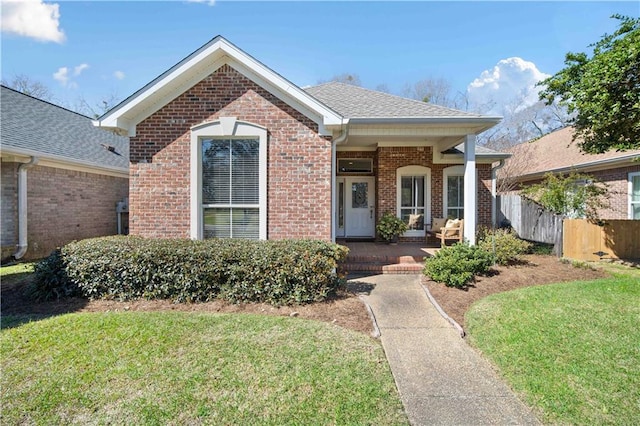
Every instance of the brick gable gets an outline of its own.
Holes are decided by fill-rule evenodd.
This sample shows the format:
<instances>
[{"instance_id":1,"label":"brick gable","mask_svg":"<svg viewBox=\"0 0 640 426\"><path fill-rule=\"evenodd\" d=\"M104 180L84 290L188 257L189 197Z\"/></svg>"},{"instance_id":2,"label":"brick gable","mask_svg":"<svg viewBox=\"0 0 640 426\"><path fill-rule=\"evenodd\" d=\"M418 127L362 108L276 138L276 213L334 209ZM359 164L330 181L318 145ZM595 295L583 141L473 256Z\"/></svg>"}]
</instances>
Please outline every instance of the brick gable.
<instances>
[{"instance_id":1,"label":"brick gable","mask_svg":"<svg viewBox=\"0 0 640 426\"><path fill-rule=\"evenodd\" d=\"M130 233L150 237L189 237L190 211L190 127L228 115L265 127L268 132L268 152L267 177L268 187L267 226L269 239L300 237L331 240L331 143L328 138L318 135L315 123L229 66L224 65L210 75L137 125L136 136L130 139Z\"/></svg>"}]
</instances>

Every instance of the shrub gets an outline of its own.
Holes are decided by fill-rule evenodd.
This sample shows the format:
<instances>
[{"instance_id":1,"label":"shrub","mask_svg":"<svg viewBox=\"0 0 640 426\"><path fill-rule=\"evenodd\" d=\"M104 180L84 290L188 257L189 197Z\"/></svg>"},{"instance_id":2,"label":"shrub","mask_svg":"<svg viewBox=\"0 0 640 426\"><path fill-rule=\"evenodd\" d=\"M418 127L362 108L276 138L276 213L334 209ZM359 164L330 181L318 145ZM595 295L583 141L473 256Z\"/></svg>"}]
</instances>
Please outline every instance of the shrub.
<instances>
[{"instance_id":1,"label":"shrub","mask_svg":"<svg viewBox=\"0 0 640 426\"><path fill-rule=\"evenodd\" d=\"M486 273L492 265L494 260L493 255L477 246L471 246L466 243L457 243L451 246L444 247L436 253L434 257L428 258L425 262L424 274L428 276L435 281L444 283L450 287L454 287L463 288L474 279L474 275Z\"/></svg>"},{"instance_id":2,"label":"shrub","mask_svg":"<svg viewBox=\"0 0 640 426\"><path fill-rule=\"evenodd\" d=\"M531 243L520 239L511 229L497 229L493 230L487 229L480 233L478 244L482 249L494 254L496 264L505 265L515 263L521 260L520 256L528 252L531 248Z\"/></svg>"},{"instance_id":3,"label":"shrub","mask_svg":"<svg viewBox=\"0 0 640 426\"><path fill-rule=\"evenodd\" d=\"M28 286L26 292L29 296L38 301L57 299L63 297L69 297L76 296L80 294L78 287L68 279L64 266L60 249L56 249L50 256L35 264L34 269L33 281Z\"/></svg>"},{"instance_id":4,"label":"shrub","mask_svg":"<svg viewBox=\"0 0 640 426\"><path fill-rule=\"evenodd\" d=\"M91 298L128 300L140 298L195 302L212 300L219 297L232 302L267 302L275 305L301 303L323 300L338 288L340 281L334 272L338 262L346 256L347 248L335 244L308 240L260 241L217 239L198 241L182 239L147 239L131 236L97 238L71 243L60 250L58 259L48 258L42 261L57 266L51 271L61 278L60 287L77 288L79 294ZM44 290L52 283L44 273L37 283L40 293L58 297L64 295Z\"/></svg>"}]
</instances>

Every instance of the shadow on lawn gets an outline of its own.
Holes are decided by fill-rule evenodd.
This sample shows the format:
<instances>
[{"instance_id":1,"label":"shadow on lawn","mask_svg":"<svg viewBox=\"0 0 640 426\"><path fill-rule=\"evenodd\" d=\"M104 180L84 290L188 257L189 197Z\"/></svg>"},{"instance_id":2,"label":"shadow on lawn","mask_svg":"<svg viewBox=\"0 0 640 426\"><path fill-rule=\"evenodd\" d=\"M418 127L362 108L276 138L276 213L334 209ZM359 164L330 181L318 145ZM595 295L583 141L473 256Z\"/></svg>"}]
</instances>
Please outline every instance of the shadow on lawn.
<instances>
[{"instance_id":1,"label":"shadow on lawn","mask_svg":"<svg viewBox=\"0 0 640 426\"><path fill-rule=\"evenodd\" d=\"M0 287L0 310L1 314L0 329L5 329L14 328L29 322L37 321L55 316L74 312L80 310L87 305L88 299L75 297L41 302L36 302L29 294L32 285L31 276L33 274L26 272L2 276Z\"/></svg>"}]
</instances>

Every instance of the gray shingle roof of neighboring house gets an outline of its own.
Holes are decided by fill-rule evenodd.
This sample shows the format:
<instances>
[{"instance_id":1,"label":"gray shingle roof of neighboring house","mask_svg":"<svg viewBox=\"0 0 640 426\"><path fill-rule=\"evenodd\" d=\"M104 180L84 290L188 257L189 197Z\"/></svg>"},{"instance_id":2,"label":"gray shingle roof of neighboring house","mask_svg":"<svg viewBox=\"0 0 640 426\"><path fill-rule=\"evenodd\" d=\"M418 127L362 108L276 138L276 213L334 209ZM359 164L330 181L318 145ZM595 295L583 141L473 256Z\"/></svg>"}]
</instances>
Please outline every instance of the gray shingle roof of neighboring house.
<instances>
[{"instance_id":1,"label":"gray shingle roof of neighboring house","mask_svg":"<svg viewBox=\"0 0 640 426\"><path fill-rule=\"evenodd\" d=\"M426 117L441 118L447 117L466 118L480 118L485 117L478 114L471 113L385 93L371 90L339 82L330 82L319 85L304 88L304 90L346 118L422 118Z\"/></svg>"},{"instance_id":2,"label":"gray shingle roof of neighboring house","mask_svg":"<svg viewBox=\"0 0 640 426\"><path fill-rule=\"evenodd\" d=\"M480 156L499 157L507 158L511 156L511 154L497 151L476 144L476 156ZM464 154L464 144L460 144L444 152L446 154Z\"/></svg>"},{"instance_id":3,"label":"gray shingle roof of neighboring house","mask_svg":"<svg viewBox=\"0 0 640 426\"><path fill-rule=\"evenodd\" d=\"M45 158L53 158L105 168L128 170L129 164L129 139L95 127L90 118L55 105L2 86L0 101L1 106L0 125L0 150L10 152L35 152ZM107 147L113 147L112 151Z\"/></svg>"}]
</instances>

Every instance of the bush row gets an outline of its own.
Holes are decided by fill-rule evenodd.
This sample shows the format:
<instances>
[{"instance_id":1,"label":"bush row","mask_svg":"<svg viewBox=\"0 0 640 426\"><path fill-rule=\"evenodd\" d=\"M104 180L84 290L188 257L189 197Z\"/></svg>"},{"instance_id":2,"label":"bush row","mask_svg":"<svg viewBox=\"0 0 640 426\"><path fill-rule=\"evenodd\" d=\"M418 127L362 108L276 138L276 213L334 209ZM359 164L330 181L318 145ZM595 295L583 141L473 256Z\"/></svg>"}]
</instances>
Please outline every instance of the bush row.
<instances>
[{"instance_id":1,"label":"bush row","mask_svg":"<svg viewBox=\"0 0 640 426\"><path fill-rule=\"evenodd\" d=\"M323 300L338 288L340 281L335 272L338 262L346 257L348 249L340 245L312 240L253 241L245 240L219 239L196 241L181 239L146 239L132 236L124 237L120 236L84 240L66 245L39 264L36 269L36 296L42 299L62 296L79 295L91 298L127 300L140 298L195 302L208 301L218 298L233 302L264 302L276 305L305 303Z\"/></svg>"}]
</instances>

